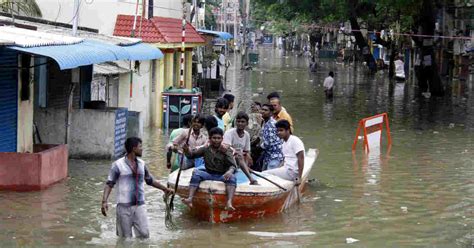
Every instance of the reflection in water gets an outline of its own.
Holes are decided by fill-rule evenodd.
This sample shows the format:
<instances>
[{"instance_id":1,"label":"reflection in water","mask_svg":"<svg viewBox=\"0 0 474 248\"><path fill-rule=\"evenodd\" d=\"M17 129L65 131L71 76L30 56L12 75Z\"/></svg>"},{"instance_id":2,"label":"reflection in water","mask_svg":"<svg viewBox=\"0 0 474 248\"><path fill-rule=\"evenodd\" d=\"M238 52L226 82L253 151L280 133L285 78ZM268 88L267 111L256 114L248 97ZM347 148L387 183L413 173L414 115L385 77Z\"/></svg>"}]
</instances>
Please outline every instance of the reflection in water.
<instances>
[{"instance_id":1,"label":"reflection in water","mask_svg":"<svg viewBox=\"0 0 474 248\"><path fill-rule=\"evenodd\" d=\"M118 245L139 247L188 246L204 247L213 246L239 247L302 246L343 246L348 236L360 240L356 245L363 247L469 247L473 239L474 209L474 108L472 81L452 82L452 94L444 98L419 99L415 97L414 81L409 80L403 84L391 83L383 73L370 77L363 66L342 66L328 60L322 60L316 73L309 73L306 59L289 53L281 55L279 50L260 49L260 64L251 71L240 71L239 61L231 57L234 67L229 70L228 89L236 95L237 103L242 100L239 109L248 109L252 100L266 102L265 95L273 91L281 92L283 105L295 120L295 134L304 140L306 148L319 148L320 156L310 176L317 182L309 184L301 204L280 215L242 222L215 225L194 220L184 206L178 205L173 217L180 228L176 230L166 230L164 223L162 192L146 186L147 207L151 236L149 240L122 244L115 236L115 208L110 209L109 217L105 218L100 214L100 203L103 186L111 161L70 160L69 178L44 191L27 193L0 192L0 247L36 246L113 246ZM360 149L353 160L351 146L359 119L383 112L388 112L393 143L391 153L384 150L378 155L372 151L365 159ZM164 179L167 175L163 150L167 139L160 130L149 129L144 136L144 158L155 177ZM335 72L335 89L333 102L326 102L321 84L330 70ZM248 232L292 233L297 232L313 232L315 235L266 237L252 235ZM258 88L264 91L253 98Z\"/></svg>"}]
</instances>

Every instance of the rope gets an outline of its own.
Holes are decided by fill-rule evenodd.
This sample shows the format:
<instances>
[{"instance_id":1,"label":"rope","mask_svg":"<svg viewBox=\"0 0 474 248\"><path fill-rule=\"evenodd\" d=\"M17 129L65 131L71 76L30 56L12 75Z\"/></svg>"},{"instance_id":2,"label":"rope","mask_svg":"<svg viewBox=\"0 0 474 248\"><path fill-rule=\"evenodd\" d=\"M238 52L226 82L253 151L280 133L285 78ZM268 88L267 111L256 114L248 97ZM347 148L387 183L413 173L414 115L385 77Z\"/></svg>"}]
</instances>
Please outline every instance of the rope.
<instances>
[{"instance_id":1,"label":"rope","mask_svg":"<svg viewBox=\"0 0 474 248\"><path fill-rule=\"evenodd\" d=\"M164 194L163 198L165 205L165 225L167 229L169 229L173 230L177 228L176 224L174 223L172 214L170 194Z\"/></svg>"}]
</instances>

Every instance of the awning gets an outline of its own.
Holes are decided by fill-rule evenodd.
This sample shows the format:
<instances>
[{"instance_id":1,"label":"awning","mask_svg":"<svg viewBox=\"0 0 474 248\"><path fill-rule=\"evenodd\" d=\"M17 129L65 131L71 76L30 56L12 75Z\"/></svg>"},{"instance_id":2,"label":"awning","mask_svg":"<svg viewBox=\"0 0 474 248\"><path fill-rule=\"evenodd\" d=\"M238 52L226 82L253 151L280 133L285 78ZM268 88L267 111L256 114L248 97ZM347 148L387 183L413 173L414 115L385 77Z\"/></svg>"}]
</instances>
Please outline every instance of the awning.
<instances>
[{"instance_id":1,"label":"awning","mask_svg":"<svg viewBox=\"0 0 474 248\"><path fill-rule=\"evenodd\" d=\"M130 56L129 60L147 60L160 59L164 56L160 49L157 48L147 44L142 43L138 43L139 44L130 45L126 46L128 45L119 46L122 48L130 54Z\"/></svg>"},{"instance_id":2,"label":"awning","mask_svg":"<svg viewBox=\"0 0 474 248\"><path fill-rule=\"evenodd\" d=\"M197 31L200 33L209 34L216 36L224 40L228 40L233 38L233 37L230 33L224 32L215 31L209 30L198 29Z\"/></svg>"},{"instance_id":3,"label":"awning","mask_svg":"<svg viewBox=\"0 0 474 248\"><path fill-rule=\"evenodd\" d=\"M58 64L61 70L75 68L81 66L101 63L122 60L145 60L158 59L163 57L162 52L157 48L141 43L128 46L120 46L87 39L82 42L70 45L55 45L49 46L27 47L10 46L7 48L27 53L48 57L54 59Z\"/></svg>"},{"instance_id":4,"label":"awning","mask_svg":"<svg viewBox=\"0 0 474 248\"><path fill-rule=\"evenodd\" d=\"M128 73L132 70L125 68L124 68L112 62L105 62L107 63L95 64L93 66L93 74L102 75L108 75L123 74Z\"/></svg>"}]
</instances>

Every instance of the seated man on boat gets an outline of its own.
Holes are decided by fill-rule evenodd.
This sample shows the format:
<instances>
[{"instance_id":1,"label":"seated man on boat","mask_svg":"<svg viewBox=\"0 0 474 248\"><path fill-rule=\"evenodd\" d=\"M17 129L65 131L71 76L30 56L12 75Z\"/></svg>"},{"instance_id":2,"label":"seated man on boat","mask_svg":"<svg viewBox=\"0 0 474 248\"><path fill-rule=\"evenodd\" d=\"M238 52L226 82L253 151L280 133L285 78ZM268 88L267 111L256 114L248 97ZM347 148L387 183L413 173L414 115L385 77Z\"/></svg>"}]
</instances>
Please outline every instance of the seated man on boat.
<instances>
[{"instance_id":1,"label":"seated man on boat","mask_svg":"<svg viewBox=\"0 0 474 248\"><path fill-rule=\"evenodd\" d=\"M178 158L180 159L177 161L181 161L182 152L182 148L187 141L191 151L195 150L199 147L206 145L208 140L206 135L201 131L205 123L205 116L198 114L192 118L191 123L191 130L188 128L181 132L178 136L173 139L173 151L179 153ZM183 158L184 161L183 165L179 165L172 169L172 171L182 166L182 169L186 169L194 167L195 163L195 159L189 159Z\"/></svg>"},{"instance_id":2,"label":"seated man on boat","mask_svg":"<svg viewBox=\"0 0 474 248\"><path fill-rule=\"evenodd\" d=\"M191 123L192 117L191 115L184 115L182 119L183 127L181 128L174 129L171 133L169 137L169 142L166 146L166 150L167 152L166 156L167 160L167 168L172 170L173 172L179 166L177 161L179 161L177 156L173 156L173 152L177 153L177 151L173 149L173 140L178 136L184 131L185 131L189 128Z\"/></svg>"},{"instance_id":3,"label":"seated man on boat","mask_svg":"<svg viewBox=\"0 0 474 248\"><path fill-rule=\"evenodd\" d=\"M222 129L216 127L209 130L209 145L200 148L195 151L191 151L188 145L184 145L183 148L184 154L190 159L195 159L200 157L204 157L205 166L205 170L195 169L191 178L189 186L189 194L188 198L182 200L184 204L185 204L192 208L193 198L198 188L201 181L207 180L220 181L226 184L227 201L226 205L226 209L231 210L235 210L232 204L232 202L236 187L236 178L234 175L237 166L231 149L220 149L223 138L223 133Z\"/></svg>"},{"instance_id":4,"label":"seated man on boat","mask_svg":"<svg viewBox=\"0 0 474 248\"><path fill-rule=\"evenodd\" d=\"M270 174L275 175L283 179L287 180L294 181L296 186L300 184L304 166L305 150L303 142L297 137L291 134L291 127L290 123L286 120L279 120L275 125L278 131L278 135L283 141L282 147L282 151L284 156L283 166L278 168L265 171L266 174Z\"/></svg>"},{"instance_id":5,"label":"seated man on boat","mask_svg":"<svg viewBox=\"0 0 474 248\"><path fill-rule=\"evenodd\" d=\"M223 116L227 113L229 106L228 100L224 98L219 98L216 103L215 106L215 114L214 116L217 121L219 129L220 127L221 129L221 130L225 131L225 123L223 119Z\"/></svg>"},{"instance_id":6,"label":"seated man on boat","mask_svg":"<svg viewBox=\"0 0 474 248\"><path fill-rule=\"evenodd\" d=\"M244 112L239 112L236 117L236 128L232 128L225 132L222 143L226 146L232 148L233 152L235 158L237 163L249 180L251 185L258 185L258 182L250 174L249 167L252 163L252 159L250 155L250 134L244 129L248 126L249 116Z\"/></svg>"},{"instance_id":7,"label":"seated man on boat","mask_svg":"<svg viewBox=\"0 0 474 248\"><path fill-rule=\"evenodd\" d=\"M267 170L274 169L280 167L284 159L284 156L282 152L282 140L278 135L277 129L275 125L276 121L272 118L274 110L272 104L264 104L261 109L261 112L264 122L261 134L262 139L261 146L263 150L263 166L262 170Z\"/></svg>"}]
</instances>

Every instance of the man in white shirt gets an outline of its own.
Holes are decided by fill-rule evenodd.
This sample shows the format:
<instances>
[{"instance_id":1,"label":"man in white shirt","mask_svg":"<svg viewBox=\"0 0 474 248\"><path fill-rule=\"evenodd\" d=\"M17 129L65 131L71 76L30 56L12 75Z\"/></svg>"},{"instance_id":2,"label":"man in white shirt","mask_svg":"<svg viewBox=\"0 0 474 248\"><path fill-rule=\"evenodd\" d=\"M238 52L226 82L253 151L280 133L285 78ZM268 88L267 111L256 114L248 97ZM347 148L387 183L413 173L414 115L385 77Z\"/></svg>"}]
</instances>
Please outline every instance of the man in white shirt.
<instances>
[{"instance_id":1,"label":"man in white shirt","mask_svg":"<svg viewBox=\"0 0 474 248\"><path fill-rule=\"evenodd\" d=\"M250 174L249 167L252 163L252 159L250 155L250 134L244 129L248 126L249 116L244 112L239 112L236 117L236 128L233 128L225 132L223 139L222 144L227 147L231 147L233 149L234 157L237 163L244 173L249 179L251 185L258 185L258 183Z\"/></svg>"},{"instance_id":2,"label":"man in white shirt","mask_svg":"<svg viewBox=\"0 0 474 248\"><path fill-rule=\"evenodd\" d=\"M395 66L395 80L400 81L404 81L405 79L404 63L401 59L401 57L400 57L394 62Z\"/></svg>"},{"instance_id":3,"label":"man in white shirt","mask_svg":"<svg viewBox=\"0 0 474 248\"><path fill-rule=\"evenodd\" d=\"M333 96L334 77L334 73L331 71L330 70L328 77L325 78L323 86L326 89L324 90L327 98L332 98Z\"/></svg>"},{"instance_id":4,"label":"man in white shirt","mask_svg":"<svg viewBox=\"0 0 474 248\"><path fill-rule=\"evenodd\" d=\"M300 184L304 166L305 150L303 142L297 137L291 134L290 129L290 125L288 121L284 120L279 120L275 125L278 131L278 135L283 141L282 150L284 157L283 166L278 168L264 171L265 173L275 175L282 178L286 180L294 181L296 186Z\"/></svg>"}]
</instances>

